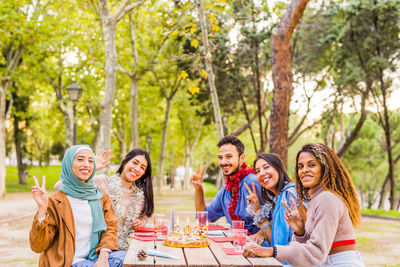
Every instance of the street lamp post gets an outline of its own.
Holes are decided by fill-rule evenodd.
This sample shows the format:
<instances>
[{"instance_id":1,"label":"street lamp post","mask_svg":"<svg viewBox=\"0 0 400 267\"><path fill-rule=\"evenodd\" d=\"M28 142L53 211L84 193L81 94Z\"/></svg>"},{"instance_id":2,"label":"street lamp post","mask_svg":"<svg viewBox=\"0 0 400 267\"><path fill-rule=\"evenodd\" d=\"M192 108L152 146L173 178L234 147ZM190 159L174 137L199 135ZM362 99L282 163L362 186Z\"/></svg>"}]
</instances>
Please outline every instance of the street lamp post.
<instances>
[{"instance_id":1,"label":"street lamp post","mask_svg":"<svg viewBox=\"0 0 400 267\"><path fill-rule=\"evenodd\" d=\"M147 150L150 156L151 148L152 137L149 133L146 137L147 149Z\"/></svg>"},{"instance_id":2,"label":"street lamp post","mask_svg":"<svg viewBox=\"0 0 400 267\"><path fill-rule=\"evenodd\" d=\"M76 115L76 104L78 100L79 100L81 96L82 90L76 82L75 81L67 88L68 96L69 94L69 98L73 103L73 123L74 121L73 128L73 145L76 145L76 123L75 119Z\"/></svg>"}]
</instances>

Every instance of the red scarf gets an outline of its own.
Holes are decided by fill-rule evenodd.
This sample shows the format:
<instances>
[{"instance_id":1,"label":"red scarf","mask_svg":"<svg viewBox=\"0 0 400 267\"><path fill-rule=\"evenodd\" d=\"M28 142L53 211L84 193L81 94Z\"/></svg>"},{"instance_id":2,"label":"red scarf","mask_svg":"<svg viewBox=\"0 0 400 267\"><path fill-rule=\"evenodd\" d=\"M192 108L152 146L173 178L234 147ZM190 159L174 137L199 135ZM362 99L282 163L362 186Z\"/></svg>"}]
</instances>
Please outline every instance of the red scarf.
<instances>
[{"instance_id":1,"label":"red scarf","mask_svg":"<svg viewBox=\"0 0 400 267\"><path fill-rule=\"evenodd\" d=\"M226 185L225 186L226 190L230 191L232 195L232 198L229 207L228 212L231 218L231 220L241 220L240 216L235 214L235 211L237 206L239 193L239 189L240 181L246 176L250 173L256 174L255 173L255 171L245 163L243 163L240 168L233 176L229 177L230 176L225 176L225 181Z\"/></svg>"}]
</instances>

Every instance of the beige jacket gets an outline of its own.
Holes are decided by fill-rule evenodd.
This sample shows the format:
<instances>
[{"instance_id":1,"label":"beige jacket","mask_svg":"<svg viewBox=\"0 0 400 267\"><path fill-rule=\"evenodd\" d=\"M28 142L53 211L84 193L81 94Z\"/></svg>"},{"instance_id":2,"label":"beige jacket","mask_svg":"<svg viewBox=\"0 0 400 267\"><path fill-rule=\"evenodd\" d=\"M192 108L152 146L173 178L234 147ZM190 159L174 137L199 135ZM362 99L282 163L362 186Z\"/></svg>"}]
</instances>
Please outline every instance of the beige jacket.
<instances>
[{"instance_id":1,"label":"beige jacket","mask_svg":"<svg viewBox=\"0 0 400 267\"><path fill-rule=\"evenodd\" d=\"M48 267L66 266L71 267L75 250L75 228L72 210L65 192L58 191L49 197L49 202L47 210L47 216L40 225L36 214L29 235L31 249L35 252L40 253L39 266L50 266ZM113 250L117 250L117 239L118 223L112 207L111 201L107 193L102 189L104 194L100 201L103 209L105 221L107 225L107 230L102 235L96 250L97 254L103 248L108 248Z\"/></svg>"}]
</instances>

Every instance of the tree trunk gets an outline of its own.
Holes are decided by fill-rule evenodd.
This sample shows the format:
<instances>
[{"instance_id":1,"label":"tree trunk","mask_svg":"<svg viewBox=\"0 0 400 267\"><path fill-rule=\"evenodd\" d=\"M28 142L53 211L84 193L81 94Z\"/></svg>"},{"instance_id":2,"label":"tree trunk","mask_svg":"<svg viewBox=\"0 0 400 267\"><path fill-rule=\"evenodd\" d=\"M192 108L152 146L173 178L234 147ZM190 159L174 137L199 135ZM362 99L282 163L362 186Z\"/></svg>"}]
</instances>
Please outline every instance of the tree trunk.
<instances>
[{"instance_id":1,"label":"tree trunk","mask_svg":"<svg viewBox=\"0 0 400 267\"><path fill-rule=\"evenodd\" d=\"M19 179L19 184L23 184L23 185L27 184L25 172L26 169L24 164L23 163L22 146L21 142L23 138L23 133L19 128L19 118L16 116L14 116L13 126L14 130L14 140L16 152L17 160L18 175Z\"/></svg>"},{"instance_id":2,"label":"tree trunk","mask_svg":"<svg viewBox=\"0 0 400 267\"><path fill-rule=\"evenodd\" d=\"M100 106L101 106L100 120L99 141L99 147L102 151L111 149L111 140L112 118L112 113L113 105L115 97L116 83L117 59L116 45L115 42L116 29L116 25L110 22L109 19L102 19L103 23L103 33L105 44L106 63L105 66L105 94Z\"/></svg>"},{"instance_id":3,"label":"tree trunk","mask_svg":"<svg viewBox=\"0 0 400 267\"><path fill-rule=\"evenodd\" d=\"M292 52L291 49L291 37L295 28L302 16L309 0L292 0L288 6L286 11L276 28L273 29L271 37L271 58L272 76L274 85L272 105L270 119L270 151L279 155L287 167L288 139L288 130L290 106L290 102L293 89L292 84L291 61Z\"/></svg>"},{"instance_id":4,"label":"tree trunk","mask_svg":"<svg viewBox=\"0 0 400 267\"><path fill-rule=\"evenodd\" d=\"M160 154L158 168L158 178L156 182L157 188L157 193L161 195L161 188L163 184L164 176L164 158L166 143L168 128L169 119L171 106L172 104L172 98L166 98L167 102L167 106L165 114L165 118L162 133L162 138L160 150Z\"/></svg>"},{"instance_id":5,"label":"tree trunk","mask_svg":"<svg viewBox=\"0 0 400 267\"><path fill-rule=\"evenodd\" d=\"M130 105L130 110L131 136L131 140L132 148L139 148L140 146L139 134L138 123L138 80L136 76L131 76Z\"/></svg>"},{"instance_id":6,"label":"tree trunk","mask_svg":"<svg viewBox=\"0 0 400 267\"><path fill-rule=\"evenodd\" d=\"M190 172L189 171L191 166L192 158L192 151L190 147L190 144L186 144L188 145L185 145L185 164L184 181L184 189L188 189L189 187Z\"/></svg>"},{"instance_id":7,"label":"tree trunk","mask_svg":"<svg viewBox=\"0 0 400 267\"><path fill-rule=\"evenodd\" d=\"M337 154L340 158L341 157L343 156L350 146L355 140L361 129L367 117L367 112L365 108L367 99L372 86L368 85L367 86L367 90L363 92L362 96L361 105L361 115L356 125L349 135L347 135L340 145L337 150ZM349 131L351 126L352 125L349 125Z\"/></svg>"},{"instance_id":8,"label":"tree trunk","mask_svg":"<svg viewBox=\"0 0 400 267\"><path fill-rule=\"evenodd\" d=\"M8 82L3 80L2 80L0 84L0 197L4 197L5 195L6 190L5 186L6 170L6 166L5 162L6 156L6 94L7 86Z\"/></svg>"},{"instance_id":9,"label":"tree trunk","mask_svg":"<svg viewBox=\"0 0 400 267\"><path fill-rule=\"evenodd\" d=\"M210 90L212 101L216 126L217 134L220 140L224 135L223 127L218 97L217 91L215 85L215 79L212 67L212 55L210 49L208 38L208 33L206 24L205 13L201 0L196 0L198 10L199 14L200 25L202 33L202 40L204 48L204 53L205 57L204 58L206 69L208 76L208 82Z\"/></svg>"}]
</instances>

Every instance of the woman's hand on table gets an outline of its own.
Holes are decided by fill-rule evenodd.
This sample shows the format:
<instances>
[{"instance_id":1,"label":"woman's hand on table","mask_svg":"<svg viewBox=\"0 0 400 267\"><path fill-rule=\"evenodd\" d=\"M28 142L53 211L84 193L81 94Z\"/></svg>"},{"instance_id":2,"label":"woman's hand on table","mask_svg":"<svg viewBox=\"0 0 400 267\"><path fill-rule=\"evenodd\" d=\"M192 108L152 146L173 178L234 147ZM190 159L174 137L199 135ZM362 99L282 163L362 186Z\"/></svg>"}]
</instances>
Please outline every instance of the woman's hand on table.
<instances>
[{"instance_id":1,"label":"woman's hand on table","mask_svg":"<svg viewBox=\"0 0 400 267\"><path fill-rule=\"evenodd\" d=\"M289 200L292 202L293 210L287 203L281 202L285 207L286 209L284 216L289 225L295 233L295 234L299 236L303 236L305 232L305 223L297 207L297 205L294 199L292 198Z\"/></svg>"},{"instance_id":2,"label":"woman's hand on table","mask_svg":"<svg viewBox=\"0 0 400 267\"><path fill-rule=\"evenodd\" d=\"M143 221L139 220L137 220L131 223L131 225L132 229L137 230L138 230L144 227L144 225Z\"/></svg>"},{"instance_id":3,"label":"woman's hand on table","mask_svg":"<svg viewBox=\"0 0 400 267\"><path fill-rule=\"evenodd\" d=\"M265 238L264 231L265 230L259 230L258 232L252 235L250 235L250 238L259 245L261 245L263 242Z\"/></svg>"},{"instance_id":4,"label":"woman's hand on table","mask_svg":"<svg viewBox=\"0 0 400 267\"><path fill-rule=\"evenodd\" d=\"M243 256L248 257L253 257L257 256L262 257L272 257L273 255L273 248L271 247L262 247L258 245L251 245L249 246L244 248L243 255Z\"/></svg>"}]
</instances>

